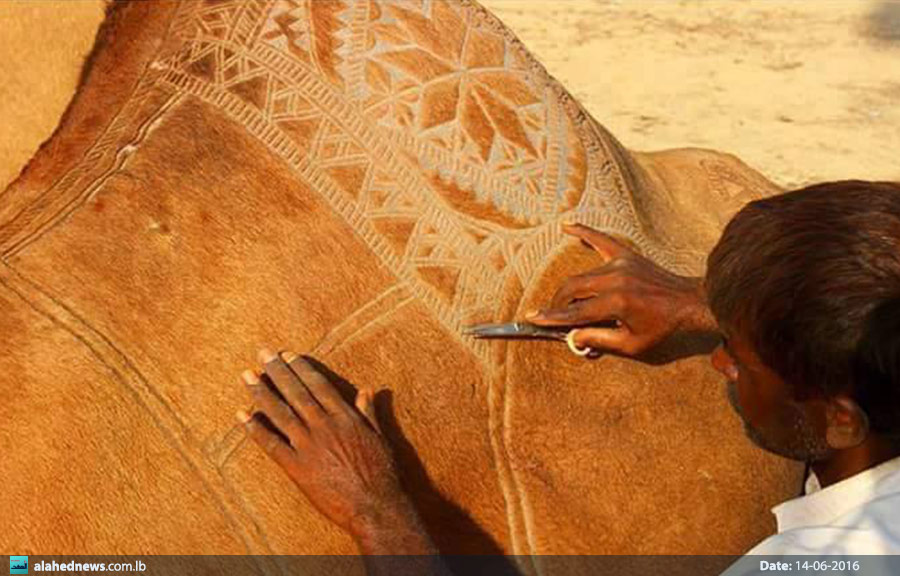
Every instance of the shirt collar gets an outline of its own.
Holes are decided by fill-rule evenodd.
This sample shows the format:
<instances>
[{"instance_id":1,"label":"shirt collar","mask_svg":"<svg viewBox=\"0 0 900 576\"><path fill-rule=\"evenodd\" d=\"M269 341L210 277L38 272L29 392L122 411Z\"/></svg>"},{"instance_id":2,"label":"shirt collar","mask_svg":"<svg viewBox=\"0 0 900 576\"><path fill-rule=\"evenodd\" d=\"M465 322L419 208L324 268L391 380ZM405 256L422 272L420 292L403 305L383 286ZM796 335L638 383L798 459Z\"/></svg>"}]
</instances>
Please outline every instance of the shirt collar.
<instances>
[{"instance_id":1,"label":"shirt collar","mask_svg":"<svg viewBox=\"0 0 900 576\"><path fill-rule=\"evenodd\" d=\"M785 502L773 508L772 512L776 516L779 533L798 528L827 525L844 514L874 499L891 492L900 491L900 458L895 458L822 489L815 475L811 473L806 485L806 495Z\"/></svg>"}]
</instances>

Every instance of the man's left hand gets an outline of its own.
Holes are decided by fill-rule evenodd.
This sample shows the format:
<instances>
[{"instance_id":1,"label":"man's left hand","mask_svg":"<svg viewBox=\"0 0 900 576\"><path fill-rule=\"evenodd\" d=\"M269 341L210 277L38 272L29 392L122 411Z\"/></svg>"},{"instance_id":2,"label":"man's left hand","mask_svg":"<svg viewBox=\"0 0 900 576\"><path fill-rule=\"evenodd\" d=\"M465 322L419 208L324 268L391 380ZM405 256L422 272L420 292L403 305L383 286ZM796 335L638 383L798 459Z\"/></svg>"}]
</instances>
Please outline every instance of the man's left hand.
<instances>
[{"instance_id":1,"label":"man's left hand","mask_svg":"<svg viewBox=\"0 0 900 576\"><path fill-rule=\"evenodd\" d=\"M290 353L275 354L263 349L259 356L265 371L261 374L247 370L242 377L253 399L256 410L252 415L242 411L238 412L238 419L245 425L248 435L286 472L315 508L359 541L368 537L367 530L399 515L415 515L412 505L400 487L392 455L380 431L374 411L372 392L363 390L358 393L355 407L346 403L332 384L305 359Z\"/></svg>"}]
</instances>

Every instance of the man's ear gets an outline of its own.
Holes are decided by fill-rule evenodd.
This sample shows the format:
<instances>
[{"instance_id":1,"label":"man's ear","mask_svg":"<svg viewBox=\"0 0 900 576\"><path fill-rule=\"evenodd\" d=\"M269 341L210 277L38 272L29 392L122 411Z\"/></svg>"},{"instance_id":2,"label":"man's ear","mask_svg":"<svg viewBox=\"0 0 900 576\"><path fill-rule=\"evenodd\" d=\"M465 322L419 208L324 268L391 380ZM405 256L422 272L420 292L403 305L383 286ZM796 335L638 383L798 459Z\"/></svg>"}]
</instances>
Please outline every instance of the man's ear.
<instances>
[{"instance_id":1,"label":"man's ear","mask_svg":"<svg viewBox=\"0 0 900 576\"><path fill-rule=\"evenodd\" d=\"M868 437L870 429L868 416L854 400L845 396L838 396L829 400L826 406L826 442L833 450L842 450L852 448L862 443Z\"/></svg>"}]
</instances>

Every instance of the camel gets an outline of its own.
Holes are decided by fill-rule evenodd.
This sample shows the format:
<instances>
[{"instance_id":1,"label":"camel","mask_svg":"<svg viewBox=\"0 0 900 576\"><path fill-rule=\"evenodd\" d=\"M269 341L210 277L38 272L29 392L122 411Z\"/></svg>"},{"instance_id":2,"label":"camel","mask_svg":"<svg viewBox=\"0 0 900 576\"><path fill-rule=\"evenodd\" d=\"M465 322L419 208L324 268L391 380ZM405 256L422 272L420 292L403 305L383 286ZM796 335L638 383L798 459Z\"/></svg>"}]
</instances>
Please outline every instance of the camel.
<instances>
[{"instance_id":1,"label":"camel","mask_svg":"<svg viewBox=\"0 0 900 576\"><path fill-rule=\"evenodd\" d=\"M775 529L770 507L799 493L803 468L752 447L727 403L723 385L694 340L674 342L667 357L632 360L609 355L585 361L557 342L479 341L461 334L467 324L515 319L545 304L564 278L596 266L596 256L561 232L560 223L573 220L609 232L675 273L702 275L706 256L725 223L745 202L780 192L777 186L730 154L696 148L643 153L627 150L556 82L503 24L473 0L194 0L182 2L122 2L111 5L77 91L57 131L0 197L1 388L5 398L0 439L4 550L19 554L349 554L353 543L314 511L232 418L246 400L238 378L261 344L287 347L315 358L347 386L376 389L404 481L442 553L518 555L524 573L547 573L542 554L741 554Z\"/></svg>"}]
</instances>

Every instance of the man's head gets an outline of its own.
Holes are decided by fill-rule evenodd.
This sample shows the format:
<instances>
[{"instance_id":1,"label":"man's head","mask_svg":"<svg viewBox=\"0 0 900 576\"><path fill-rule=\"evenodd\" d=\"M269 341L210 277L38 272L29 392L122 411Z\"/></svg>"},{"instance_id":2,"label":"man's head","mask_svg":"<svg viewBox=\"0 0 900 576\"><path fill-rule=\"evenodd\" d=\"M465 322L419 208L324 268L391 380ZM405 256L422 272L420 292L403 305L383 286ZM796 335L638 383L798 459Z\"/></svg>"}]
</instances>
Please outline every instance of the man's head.
<instances>
[{"instance_id":1,"label":"man's head","mask_svg":"<svg viewBox=\"0 0 900 576\"><path fill-rule=\"evenodd\" d=\"M750 437L760 446L781 455L800 460L821 460L840 450L858 446L872 434L900 438L900 184L849 181L817 185L748 204L731 220L708 260L706 287L711 309L726 338L714 355L713 364L729 378L729 397L743 419Z\"/></svg>"}]
</instances>

